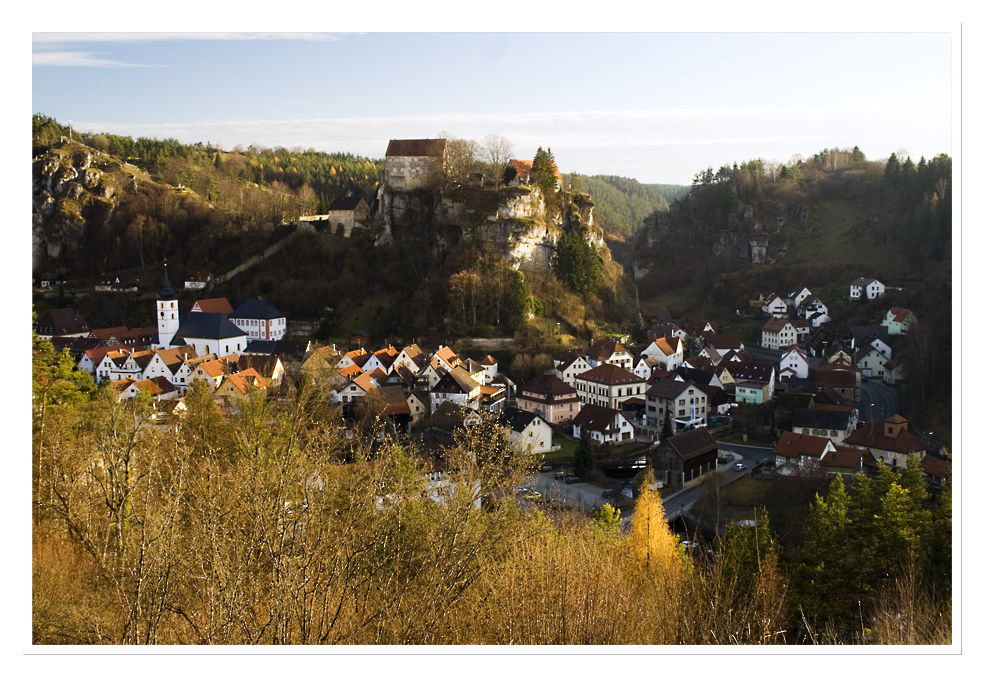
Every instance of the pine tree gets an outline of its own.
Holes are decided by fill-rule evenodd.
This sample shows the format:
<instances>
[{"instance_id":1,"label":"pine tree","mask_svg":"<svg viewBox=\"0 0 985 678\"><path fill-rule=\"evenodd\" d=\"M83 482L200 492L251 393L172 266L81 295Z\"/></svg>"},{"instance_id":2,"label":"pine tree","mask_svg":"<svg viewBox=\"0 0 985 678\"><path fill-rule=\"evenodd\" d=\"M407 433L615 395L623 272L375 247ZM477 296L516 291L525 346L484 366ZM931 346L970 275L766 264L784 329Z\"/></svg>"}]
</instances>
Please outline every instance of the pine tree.
<instances>
[{"instance_id":1,"label":"pine tree","mask_svg":"<svg viewBox=\"0 0 985 678\"><path fill-rule=\"evenodd\" d=\"M661 440L668 439L674 435L673 427L669 407L665 413L660 436Z\"/></svg>"},{"instance_id":2,"label":"pine tree","mask_svg":"<svg viewBox=\"0 0 985 678\"><path fill-rule=\"evenodd\" d=\"M594 468L594 453L591 439L587 427L583 425L580 432L580 438L579 443L575 450L574 457L574 472L576 476L584 477L586 473Z\"/></svg>"}]
</instances>

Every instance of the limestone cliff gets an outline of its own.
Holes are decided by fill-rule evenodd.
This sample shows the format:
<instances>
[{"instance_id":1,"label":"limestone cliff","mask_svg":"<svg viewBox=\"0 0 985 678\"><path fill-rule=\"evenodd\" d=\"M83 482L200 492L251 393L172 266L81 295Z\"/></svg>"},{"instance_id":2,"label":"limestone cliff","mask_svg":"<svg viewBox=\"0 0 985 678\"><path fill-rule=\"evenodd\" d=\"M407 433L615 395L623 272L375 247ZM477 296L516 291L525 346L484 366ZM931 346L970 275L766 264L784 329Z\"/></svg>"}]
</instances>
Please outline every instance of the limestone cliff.
<instances>
[{"instance_id":1,"label":"limestone cliff","mask_svg":"<svg viewBox=\"0 0 985 678\"><path fill-rule=\"evenodd\" d=\"M394 190L384 185L378 193L377 220L381 227L378 244L387 243L410 232L416 235L428 234L434 247L447 248L463 239L495 244L505 259L517 270L546 269L550 267L558 239L565 230L577 225L586 228L591 242L609 259L609 254L604 242L602 230L593 223L593 202L585 195L576 196L560 193L549 202L537 186L513 186L494 188L458 185L430 190L422 189L411 191Z\"/></svg>"},{"instance_id":2,"label":"limestone cliff","mask_svg":"<svg viewBox=\"0 0 985 678\"><path fill-rule=\"evenodd\" d=\"M43 267L57 268L61 259L80 250L88 223L106 224L112 216L122 196L136 191L138 181L148 181L147 175L137 168L76 142L66 142L36 157L33 162L32 231L32 254L33 266L36 271Z\"/></svg>"}]
</instances>

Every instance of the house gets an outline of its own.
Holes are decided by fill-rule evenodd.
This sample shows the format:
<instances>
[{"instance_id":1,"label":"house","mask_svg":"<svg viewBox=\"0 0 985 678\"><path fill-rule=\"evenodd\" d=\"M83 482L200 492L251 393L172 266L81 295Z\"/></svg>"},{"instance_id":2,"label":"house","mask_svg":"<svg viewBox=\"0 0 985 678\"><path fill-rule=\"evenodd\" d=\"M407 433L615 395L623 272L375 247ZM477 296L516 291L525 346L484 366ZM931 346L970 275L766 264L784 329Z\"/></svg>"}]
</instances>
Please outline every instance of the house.
<instances>
[{"instance_id":1,"label":"house","mask_svg":"<svg viewBox=\"0 0 985 678\"><path fill-rule=\"evenodd\" d=\"M224 297L219 298L201 299L195 301L190 312L196 312L219 313L226 316L232 314L234 310L228 299Z\"/></svg>"},{"instance_id":2,"label":"house","mask_svg":"<svg viewBox=\"0 0 985 678\"><path fill-rule=\"evenodd\" d=\"M391 366L391 370L403 367L416 373L427 364L427 357L424 351L416 344L410 344L402 348L395 358Z\"/></svg>"},{"instance_id":3,"label":"house","mask_svg":"<svg viewBox=\"0 0 985 678\"><path fill-rule=\"evenodd\" d=\"M97 374L97 369L104 359L107 354L115 351L119 351L119 345L107 345L86 350L79 359L76 366L77 370L87 372L95 378L97 383L108 377L108 373L100 378Z\"/></svg>"},{"instance_id":4,"label":"house","mask_svg":"<svg viewBox=\"0 0 985 678\"><path fill-rule=\"evenodd\" d=\"M275 356L251 355L241 355L237 364L240 370L253 369L264 379L268 387L273 390L279 388L282 383L285 372L285 368L279 357Z\"/></svg>"},{"instance_id":5,"label":"house","mask_svg":"<svg viewBox=\"0 0 985 678\"><path fill-rule=\"evenodd\" d=\"M801 285L793 288L788 292L785 298L785 302L790 309L798 309L803 302L812 295L809 289Z\"/></svg>"},{"instance_id":6,"label":"house","mask_svg":"<svg viewBox=\"0 0 985 678\"><path fill-rule=\"evenodd\" d=\"M412 419L412 413L403 389L399 386L391 386L381 385L376 391L379 395L382 408L379 413L380 417L391 425L395 431L409 432Z\"/></svg>"},{"instance_id":7,"label":"house","mask_svg":"<svg viewBox=\"0 0 985 678\"><path fill-rule=\"evenodd\" d=\"M407 396L406 400L411 419L415 423L426 417L431 411L430 400L430 393L423 389L413 389Z\"/></svg>"},{"instance_id":8,"label":"house","mask_svg":"<svg viewBox=\"0 0 985 678\"><path fill-rule=\"evenodd\" d=\"M231 372L231 364L229 360L222 358L215 358L213 359L200 362L194 366L188 379L189 389L193 383L204 382L208 385L210 391L214 391L219 385L225 375Z\"/></svg>"},{"instance_id":9,"label":"house","mask_svg":"<svg viewBox=\"0 0 985 678\"><path fill-rule=\"evenodd\" d=\"M781 350L797 343L797 330L789 319L782 318L772 318L765 323L762 329L761 347L774 350Z\"/></svg>"},{"instance_id":10,"label":"house","mask_svg":"<svg viewBox=\"0 0 985 678\"><path fill-rule=\"evenodd\" d=\"M83 337L90 335L91 328L88 323L78 312L71 308L62 308L47 311L40 316L34 324L34 329L40 339L51 339L56 336Z\"/></svg>"},{"instance_id":11,"label":"house","mask_svg":"<svg viewBox=\"0 0 985 678\"><path fill-rule=\"evenodd\" d=\"M791 427L794 433L823 437L829 439L836 444L843 443L848 435L852 433L853 421L852 415L846 411L815 408L794 408Z\"/></svg>"},{"instance_id":12,"label":"house","mask_svg":"<svg viewBox=\"0 0 985 678\"><path fill-rule=\"evenodd\" d=\"M480 395L479 410L484 412L493 413L500 412L505 408L507 397L507 386L501 383L493 383L480 385Z\"/></svg>"},{"instance_id":13,"label":"house","mask_svg":"<svg viewBox=\"0 0 985 678\"><path fill-rule=\"evenodd\" d=\"M857 350L869 343L876 348L888 359L892 359L892 350L890 344L888 327L883 325L875 326L850 326L849 329L852 337L851 342L851 348Z\"/></svg>"},{"instance_id":14,"label":"house","mask_svg":"<svg viewBox=\"0 0 985 678\"><path fill-rule=\"evenodd\" d=\"M862 370L862 377L872 377L883 379L885 372L885 366L890 360L873 345L869 344L859 349L855 356L855 360L856 366Z\"/></svg>"},{"instance_id":15,"label":"house","mask_svg":"<svg viewBox=\"0 0 985 678\"><path fill-rule=\"evenodd\" d=\"M577 391L557 377L549 374L540 374L519 387L516 394L516 406L521 410L537 414L550 424L557 424L571 420L581 410L581 399Z\"/></svg>"},{"instance_id":16,"label":"house","mask_svg":"<svg viewBox=\"0 0 985 678\"><path fill-rule=\"evenodd\" d=\"M361 372L363 367L371 358L372 354L362 348L357 348L342 355L335 364L336 369L340 370L344 370L352 366L358 366Z\"/></svg>"},{"instance_id":17,"label":"house","mask_svg":"<svg viewBox=\"0 0 985 678\"><path fill-rule=\"evenodd\" d=\"M467 371L459 365L444 373L430 389L432 405L433 409L439 406L444 402L451 402L461 407L477 410L479 406L481 391L481 385L473 379Z\"/></svg>"},{"instance_id":18,"label":"house","mask_svg":"<svg viewBox=\"0 0 985 678\"><path fill-rule=\"evenodd\" d=\"M388 346L372 353L361 368L366 371L372 371L376 369L382 369L385 373L389 373L399 352L394 347Z\"/></svg>"},{"instance_id":19,"label":"house","mask_svg":"<svg viewBox=\"0 0 985 678\"><path fill-rule=\"evenodd\" d=\"M555 358L552 373L570 386L575 387L576 376L593 368L584 357L579 355L569 350L560 359Z\"/></svg>"},{"instance_id":20,"label":"house","mask_svg":"<svg viewBox=\"0 0 985 678\"><path fill-rule=\"evenodd\" d=\"M683 340L679 337L671 339L664 337L659 337L651 342L642 352L642 356L656 359L656 365L668 371L673 371L680 367L684 360Z\"/></svg>"},{"instance_id":21,"label":"house","mask_svg":"<svg viewBox=\"0 0 985 678\"><path fill-rule=\"evenodd\" d=\"M370 208L364 199L359 196L345 196L336 198L329 207L326 216L329 223L329 231L347 238L351 236L354 227L361 227L371 214Z\"/></svg>"},{"instance_id":22,"label":"house","mask_svg":"<svg viewBox=\"0 0 985 678\"><path fill-rule=\"evenodd\" d=\"M611 340L607 340L591 345L586 353L586 359L589 365L593 368L603 364L607 364L616 365L626 370L631 370L633 367L633 356L618 342Z\"/></svg>"},{"instance_id":23,"label":"house","mask_svg":"<svg viewBox=\"0 0 985 678\"><path fill-rule=\"evenodd\" d=\"M700 356L704 356L710 359L712 363L716 365L720 362L725 354L730 351L740 352L745 348L738 335L730 334L716 334L705 338L704 346L699 353Z\"/></svg>"},{"instance_id":24,"label":"house","mask_svg":"<svg viewBox=\"0 0 985 678\"><path fill-rule=\"evenodd\" d=\"M248 369L224 376L213 393L213 397L221 403L230 406L254 392L260 390L265 390L267 385L264 379L254 369Z\"/></svg>"},{"instance_id":25,"label":"house","mask_svg":"<svg viewBox=\"0 0 985 678\"><path fill-rule=\"evenodd\" d=\"M764 404L771 399L767 396L770 392L768 384L759 381L751 380L737 380L734 384L734 398L737 403Z\"/></svg>"},{"instance_id":26,"label":"house","mask_svg":"<svg viewBox=\"0 0 985 678\"><path fill-rule=\"evenodd\" d=\"M902 383L904 377L902 365L896 361L890 359L884 366L883 381L890 385L898 385Z\"/></svg>"},{"instance_id":27,"label":"house","mask_svg":"<svg viewBox=\"0 0 985 678\"><path fill-rule=\"evenodd\" d=\"M649 463L657 479L662 480L668 485L680 485L696 478L703 474L717 469L718 457L718 444L705 427L700 427L674 435L661 441L655 451L649 453Z\"/></svg>"},{"instance_id":28,"label":"house","mask_svg":"<svg viewBox=\"0 0 985 678\"><path fill-rule=\"evenodd\" d=\"M883 296L885 292L885 285L876 279L864 277L859 277L850 284L849 298L852 300L859 300L863 299L870 300Z\"/></svg>"},{"instance_id":29,"label":"house","mask_svg":"<svg viewBox=\"0 0 985 678\"><path fill-rule=\"evenodd\" d=\"M774 318L779 318L786 317L788 313L788 307L785 301L772 292L764 301L761 309L764 314L769 315Z\"/></svg>"},{"instance_id":30,"label":"house","mask_svg":"<svg viewBox=\"0 0 985 678\"><path fill-rule=\"evenodd\" d=\"M530 182L530 176L534 161L530 160L511 159L504 168L502 180L504 184L509 186L528 185ZM554 170L558 188L562 188L563 176L555 165Z\"/></svg>"},{"instance_id":31,"label":"house","mask_svg":"<svg viewBox=\"0 0 985 678\"><path fill-rule=\"evenodd\" d=\"M336 365L340 360L342 356L341 351L333 344L320 347L311 352L301 364L301 369L303 374L312 379L327 378L336 371Z\"/></svg>"},{"instance_id":32,"label":"house","mask_svg":"<svg viewBox=\"0 0 985 678\"><path fill-rule=\"evenodd\" d=\"M798 378L802 379L807 378L809 369L809 360L805 350L794 344L781 355L779 375L779 380L782 381L792 378Z\"/></svg>"},{"instance_id":33,"label":"house","mask_svg":"<svg viewBox=\"0 0 985 678\"><path fill-rule=\"evenodd\" d=\"M443 139L406 139L402 140L390 140L385 156L384 175L384 185L395 190L408 191L433 185L443 179L445 165L447 140Z\"/></svg>"},{"instance_id":34,"label":"house","mask_svg":"<svg viewBox=\"0 0 985 678\"><path fill-rule=\"evenodd\" d=\"M828 438L824 436L784 431L773 448L773 459L780 473L787 474L794 468L815 469L819 467L822 456L827 452L834 452L836 448L834 443Z\"/></svg>"},{"instance_id":35,"label":"house","mask_svg":"<svg viewBox=\"0 0 985 678\"><path fill-rule=\"evenodd\" d=\"M552 446L552 427L538 414L512 407L507 407L502 412L497 421L499 425L508 428L509 439L522 449L534 453L542 453L550 451Z\"/></svg>"},{"instance_id":36,"label":"house","mask_svg":"<svg viewBox=\"0 0 985 678\"><path fill-rule=\"evenodd\" d=\"M201 271L188 274L185 280L184 287L187 290L198 290L205 289L209 281L211 281L212 277L211 273L207 271Z\"/></svg>"},{"instance_id":37,"label":"house","mask_svg":"<svg viewBox=\"0 0 985 678\"><path fill-rule=\"evenodd\" d=\"M894 468L905 466L908 454L915 453L922 459L926 454L926 446L908 430L908 420L895 414L884 422L870 422L862 425L843 441L845 445L868 449L874 457Z\"/></svg>"},{"instance_id":38,"label":"house","mask_svg":"<svg viewBox=\"0 0 985 678\"><path fill-rule=\"evenodd\" d=\"M861 400L861 390L862 370L854 365L829 361L819 363L816 370L817 387L821 390L830 388L838 392L842 397L856 402Z\"/></svg>"},{"instance_id":39,"label":"house","mask_svg":"<svg viewBox=\"0 0 985 678\"><path fill-rule=\"evenodd\" d=\"M432 361L437 361L440 367L447 371L459 365L462 361L452 349L450 346L439 346L438 350L431 357Z\"/></svg>"},{"instance_id":40,"label":"house","mask_svg":"<svg viewBox=\"0 0 985 678\"><path fill-rule=\"evenodd\" d=\"M723 386L719 378L713 370L700 369L696 367L690 367L685 364L680 367L675 371L680 377L684 381L698 385L707 385L722 388Z\"/></svg>"},{"instance_id":41,"label":"house","mask_svg":"<svg viewBox=\"0 0 985 678\"><path fill-rule=\"evenodd\" d=\"M820 468L830 475L835 473L852 476L861 474L868 475L874 475L876 471L876 462L871 453L866 450L844 446L835 445L835 450L826 452L822 456L820 460Z\"/></svg>"},{"instance_id":42,"label":"house","mask_svg":"<svg viewBox=\"0 0 985 678\"><path fill-rule=\"evenodd\" d=\"M751 360L739 362L720 363L717 368L721 369L723 364L727 365L728 376L736 386L741 382L746 381L758 382L764 385L765 389L763 394L764 400L772 399L775 385L775 372L774 365L768 362ZM723 372L717 373L724 386L728 387L726 378L723 378Z\"/></svg>"},{"instance_id":43,"label":"house","mask_svg":"<svg viewBox=\"0 0 985 678\"><path fill-rule=\"evenodd\" d=\"M881 324L887 327L889 335L894 336L907 334L917 320L913 312L908 309L900 307L891 307L887 312Z\"/></svg>"},{"instance_id":44,"label":"house","mask_svg":"<svg viewBox=\"0 0 985 678\"><path fill-rule=\"evenodd\" d=\"M695 384L671 379L660 379L646 390L646 415L650 425L661 426L668 412L677 432L695 426L704 426L707 422L708 402L706 393Z\"/></svg>"},{"instance_id":45,"label":"house","mask_svg":"<svg viewBox=\"0 0 985 678\"><path fill-rule=\"evenodd\" d=\"M575 378L575 388L585 403L618 409L623 401L633 396L642 396L645 390L646 381L628 370L615 365L605 363L579 374Z\"/></svg>"},{"instance_id":46,"label":"house","mask_svg":"<svg viewBox=\"0 0 985 678\"><path fill-rule=\"evenodd\" d=\"M586 404L572 421L573 427L573 434L576 438L580 438L583 429L587 430L590 440L599 444L627 442L632 442L635 438L635 430L632 424L618 409L596 405Z\"/></svg>"},{"instance_id":47,"label":"house","mask_svg":"<svg viewBox=\"0 0 985 678\"><path fill-rule=\"evenodd\" d=\"M276 340L283 339L286 334L286 316L270 304L261 298L256 298L245 301L228 317L234 325L244 331L249 339L270 340Z\"/></svg>"}]
</instances>

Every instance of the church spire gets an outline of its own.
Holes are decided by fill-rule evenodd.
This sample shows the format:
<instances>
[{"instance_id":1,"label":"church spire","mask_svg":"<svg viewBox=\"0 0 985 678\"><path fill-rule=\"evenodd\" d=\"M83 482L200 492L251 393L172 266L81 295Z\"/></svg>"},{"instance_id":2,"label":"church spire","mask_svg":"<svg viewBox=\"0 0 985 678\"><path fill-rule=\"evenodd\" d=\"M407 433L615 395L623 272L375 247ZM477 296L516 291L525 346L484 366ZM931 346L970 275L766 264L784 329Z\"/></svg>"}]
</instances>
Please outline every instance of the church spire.
<instances>
[{"instance_id":1,"label":"church spire","mask_svg":"<svg viewBox=\"0 0 985 678\"><path fill-rule=\"evenodd\" d=\"M159 299L164 300L170 300L175 298L175 293L170 283L167 271L167 265L165 260L164 267L164 274L162 286L159 295Z\"/></svg>"}]
</instances>

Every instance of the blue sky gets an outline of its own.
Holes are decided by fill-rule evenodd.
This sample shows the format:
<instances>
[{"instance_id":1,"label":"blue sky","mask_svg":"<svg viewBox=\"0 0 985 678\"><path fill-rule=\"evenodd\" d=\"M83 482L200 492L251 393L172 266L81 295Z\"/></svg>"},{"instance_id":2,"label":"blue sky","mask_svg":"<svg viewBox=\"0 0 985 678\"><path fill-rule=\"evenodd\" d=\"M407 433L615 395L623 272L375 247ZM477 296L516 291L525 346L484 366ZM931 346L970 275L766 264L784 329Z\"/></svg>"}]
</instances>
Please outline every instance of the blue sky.
<instances>
[{"instance_id":1,"label":"blue sky","mask_svg":"<svg viewBox=\"0 0 985 678\"><path fill-rule=\"evenodd\" d=\"M31 108L82 130L216 143L229 150L238 144L344 151L379 159L391 138L433 137L443 133L479 140L487 134L501 134L513 143L516 157L531 158L538 146L551 147L562 171L627 176L648 183L689 183L698 170L758 157L787 162L793 154L810 155L828 147L859 147L871 158L884 158L901 148L916 158L955 152L953 54L958 39L946 30L927 32L773 32L769 33L621 32L514 33L510 32L375 32L243 34L32 33Z\"/></svg>"}]
</instances>

